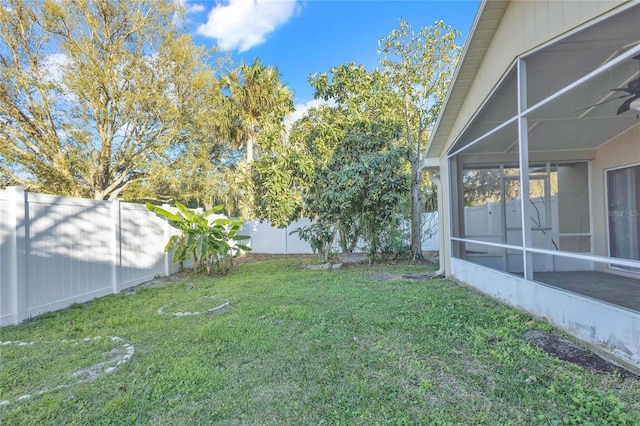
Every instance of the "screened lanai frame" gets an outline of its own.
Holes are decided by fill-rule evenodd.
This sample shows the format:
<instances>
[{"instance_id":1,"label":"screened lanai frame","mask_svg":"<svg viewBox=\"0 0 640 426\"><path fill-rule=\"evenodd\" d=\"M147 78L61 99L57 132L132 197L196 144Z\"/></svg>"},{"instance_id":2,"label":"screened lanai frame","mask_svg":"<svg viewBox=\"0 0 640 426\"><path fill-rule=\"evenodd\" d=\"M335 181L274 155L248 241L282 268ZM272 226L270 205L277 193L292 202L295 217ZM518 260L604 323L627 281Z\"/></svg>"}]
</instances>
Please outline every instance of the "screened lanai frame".
<instances>
[{"instance_id":1,"label":"screened lanai frame","mask_svg":"<svg viewBox=\"0 0 640 426\"><path fill-rule=\"evenodd\" d=\"M512 244L505 240L508 234L502 233L503 241L489 241L469 235L464 228L464 191L462 183L465 169L491 166L500 168L500 197L504 198L502 170L506 167L529 171L533 168L545 168L548 176L552 167L565 167L575 165L586 170L586 193L590 196L593 192L591 163L594 149L585 149L582 153L558 150L555 159L545 158L544 153L531 151L530 138L537 125L546 126L541 111L546 108L551 111L563 105L563 99L580 100L586 111L571 111L594 125L616 119L622 123L621 134L638 124L633 123L635 117L596 113L599 107L588 107L603 101L615 109L619 103L608 88L618 87L631 76L629 67L635 66L634 56L640 55L640 37L633 31L629 37L637 42L625 45L623 50L606 53L608 47L604 41L597 47L607 54L599 65L569 81L558 81L551 92L535 91L534 96L526 96L531 89L526 75L529 62L540 67L541 60L535 56L547 49L549 55L562 54L562 42L554 49L554 43L550 43L516 59L457 140L452 145L448 154L452 219L450 223L450 236L451 252L454 257L469 260L465 247L483 247L488 251L501 252L503 256L503 270L508 272L507 252L521 259L521 267L517 274L534 281L535 257L561 258L587 271L613 265L633 270L640 268L640 261L612 257L608 255L594 254L594 200L588 198L585 213L588 218L588 227L577 232L559 232L556 236L588 242L588 251L552 249L534 244L531 223L533 204L530 197L519 196L520 241ZM498 140L507 142L500 154L483 154L483 147ZM522 194L531 194L530 173L517 173ZM594 91L588 89L595 84L607 88L600 97L592 98ZM604 17L594 25L595 32L602 30L610 17ZM640 13L637 4L632 10L634 16ZM501 219L504 225L507 219L503 211ZM580 36L571 33L565 39ZM623 76L627 79L621 82L618 77ZM509 107L513 113L504 113ZM615 134L606 136L612 138Z\"/></svg>"}]
</instances>

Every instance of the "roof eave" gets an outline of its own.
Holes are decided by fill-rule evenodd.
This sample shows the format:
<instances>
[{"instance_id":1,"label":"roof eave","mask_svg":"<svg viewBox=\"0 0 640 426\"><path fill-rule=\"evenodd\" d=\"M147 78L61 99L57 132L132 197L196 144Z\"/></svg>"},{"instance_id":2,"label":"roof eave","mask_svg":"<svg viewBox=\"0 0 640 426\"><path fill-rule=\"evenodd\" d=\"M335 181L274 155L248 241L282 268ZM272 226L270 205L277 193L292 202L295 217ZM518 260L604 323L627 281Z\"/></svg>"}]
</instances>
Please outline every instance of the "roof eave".
<instances>
[{"instance_id":1,"label":"roof eave","mask_svg":"<svg viewBox=\"0 0 640 426\"><path fill-rule=\"evenodd\" d=\"M440 158L451 130L471 87L472 83L498 27L503 15L510 0L482 0L470 31L462 51L460 59L454 72L448 92L431 134L430 142L424 155L425 163L430 158Z\"/></svg>"}]
</instances>

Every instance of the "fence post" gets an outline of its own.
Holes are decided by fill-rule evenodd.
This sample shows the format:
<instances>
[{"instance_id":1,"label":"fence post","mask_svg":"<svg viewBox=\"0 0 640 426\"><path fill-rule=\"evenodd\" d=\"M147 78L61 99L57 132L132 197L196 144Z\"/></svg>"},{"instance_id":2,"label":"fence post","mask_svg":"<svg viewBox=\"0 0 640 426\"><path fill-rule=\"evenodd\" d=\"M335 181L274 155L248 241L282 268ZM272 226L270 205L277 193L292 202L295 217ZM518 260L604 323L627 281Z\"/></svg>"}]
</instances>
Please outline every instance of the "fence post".
<instances>
[{"instance_id":1,"label":"fence post","mask_svg":"<svg viewBox=\"0 0 640 426\"><path fill-rule=\"evenodd\" d=\"M165 276L171 276L171 251L164 251L164 262ZM168 242L172 235L172 228L168 220L163 220L165 223L164 231L165 229L165 245L167 241ZM169 211L172 207L168 204L162 204L162 208Z\"/></svg>"},{"instance_id":2,"label":"fence post","mask_svg":"<svg viewBox=\"0 0 640 426\"><path fill-rule=\"evenodd\" d=\"M111 211L112 233L112 262L111 260L112 268L112 290L115 295L119 292L118 271L121 261L120 238L120 202L117 198L111 201Z\"/></svg>"},{"instance_id":3,"label":"fence post","mask_svg":"<svg viewBox=\"0 0 640 426\"><path fill-rule=\"evenodd\" d=\"M26 265L27 259L27 243L28 215L26 210L27 206L25 189L21 187L8 187L7 190L10 195L10 213L9 211L11 233L10 242L10 275L12 294L13 323L17 324L27 317L27 279L26 275L27 269Z\"/></svg>"},{"instance_id":4,"label":"fence post","mask_svg":"<svg viewBox=\"0 0 640 426\"><path fill-rule=\"evenodd\" d=\"M288 240L289 238L288 227L285 227L284 230L285 249L285 255L288 255ZM274 226L271 224L270 222L271 226Z\"/></svg>"}]
</instances>

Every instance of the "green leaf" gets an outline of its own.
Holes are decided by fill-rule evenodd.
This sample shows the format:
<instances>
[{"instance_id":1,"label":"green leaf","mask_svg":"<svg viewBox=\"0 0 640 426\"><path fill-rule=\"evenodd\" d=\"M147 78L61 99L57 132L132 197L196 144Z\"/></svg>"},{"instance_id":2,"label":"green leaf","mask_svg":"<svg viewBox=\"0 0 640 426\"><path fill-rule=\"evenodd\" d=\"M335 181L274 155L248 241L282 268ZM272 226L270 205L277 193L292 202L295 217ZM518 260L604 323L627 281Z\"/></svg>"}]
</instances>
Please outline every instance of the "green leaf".
<instances>
[{"instance_id":1,"label":"green leaf","mask_svg":"<svg viewBox=\"0 0 640 426\"><path fill-rule=\"evenodd\" d=\"M184 221L184 218L160 207L147 202L145 205L148 209L154 213L163 217L173 222L179 223Z\"/></svg>"},{"instance_id":2,"label":"green leaf","mask_svg":"<svg viewBox=\"0 0 640 426\"><path fill-rule=\"evenodd\" d=\"M176 201L175 205L184 216L187 220L192 221L196 218L196 213L187 207L182 204Z\"/></svg>"},{"instance_id":3,"label":"green leaf","mask_svg":"<svg viewBox=\"0 0 640 426\"><path fill-rule=\"evenodd\" d=\"M179 240L180 240L180 236L176 235L172 235L164 248L164 251L167 252L175 245L176 245Z\"/></svg>"},{"instance_id":4,"label":"green leaf","mask_svg":"<svg viewBox=\"0 0 640 426\"><path fill-rule=\"evenodd\" d=\"M217 205L208 210L203 213L204 216L207 217L220 211L224 209L224 206L222 205Z\"/></svg>"}]
</instances>

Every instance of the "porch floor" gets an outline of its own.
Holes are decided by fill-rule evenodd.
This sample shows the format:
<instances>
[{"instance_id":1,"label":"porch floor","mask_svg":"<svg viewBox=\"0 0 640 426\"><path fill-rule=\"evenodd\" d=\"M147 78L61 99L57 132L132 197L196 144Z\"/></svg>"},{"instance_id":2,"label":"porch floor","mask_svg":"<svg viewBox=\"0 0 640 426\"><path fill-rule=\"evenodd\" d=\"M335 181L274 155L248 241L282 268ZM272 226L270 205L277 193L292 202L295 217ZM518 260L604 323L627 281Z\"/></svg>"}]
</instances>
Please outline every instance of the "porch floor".
<instances>
[{"instance_id":1,"label":"porch floor","mask_svg":"<svg viewBox=\"0 0 640 426\"><path fill-rule=\"evenodd\" d=\"M534 280L548 285L560 288L629 309L640 312L640 279L629 278L607 273L595 271L573 271L569 272L540 272L534 273Z\"/></svg>"}]
</instances>

